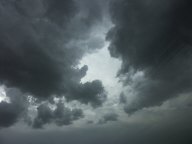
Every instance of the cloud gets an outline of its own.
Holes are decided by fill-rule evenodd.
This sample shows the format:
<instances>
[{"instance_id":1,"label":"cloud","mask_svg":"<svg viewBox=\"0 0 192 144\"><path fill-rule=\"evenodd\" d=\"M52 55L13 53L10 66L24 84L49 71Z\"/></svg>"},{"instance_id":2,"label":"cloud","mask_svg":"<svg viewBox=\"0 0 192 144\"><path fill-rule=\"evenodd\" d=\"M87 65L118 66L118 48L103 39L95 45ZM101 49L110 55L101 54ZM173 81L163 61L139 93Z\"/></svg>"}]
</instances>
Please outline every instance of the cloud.
<instances>
[{"instance_id":1,"label":"cloud","mask_svg":"<svg viewBox=\"0 0 192 144\"><path fill-rule=\"evenodd\" d=\"M42 125L46 124L50 122L53 116L51 109L47 106L47 105L43 104L41 105L37 108L38 112L37 116L34 121L33 126L35 128L42 128Z\"/></svg>"},{"instance_id":2,"label":"cloud","mask_svg":"<svg viewBox=\"0 0 192 144\"><path fill-rule=\"evenodd\" d=\"M126 104L127 103L127 99L124 93L121 93L119 98L119 102L123 104Z\"/></svg>"},{"instance_id":3,"label":"cloud","mask_svg":"<svg viewBox=\"0 0 192 144\"><path fill-rule=\"evenodd\" d=\"M9 96L10 102L8 102L4 101L0 102L0 128L4 127L8 127L10 126L19 120L19 118L23 117L27 108L28 104L26 99L20 91L16 89L6 89L6 94L8 98Z\"/></svg>"},{"instance_id":4,"label":"cloud","mask_svg":"<svg viewBox=\"0 0 192 144\"><path fill-rule=\"evenodd\" d=\"M91 23L95 23L96 21L96 23L101 20L103 19L103 9L101 5L102 3L100 1L96 0L91 1L87 0L81 0L77 1L82 9L82 13L84 16L82 19L82 21L88 26L93 24Z\"/></svg>"},{"instance_id":5,"label":"cloud","mask_svg":"<svg viewBox=\"0 0 192 144\"><path fill-rule=\"evenodd\" d=\"M19 90L25 96L21 96L22 98L28 95L35 97L37 103L43 101L49 100L54 97L66 96L67 101L77 100L84 104L89 104L95 107L101 106L106 99L106 93L101 81L96 80L84 84L80 81L86 74L88 67L84 66L78 69L78 64L84 55L98 49L102 48L104 44L104 39L95 34L97 24L102 25L103 21L102 14L102 10L97 11L100 7L101 3L98 1L91 2L84 0L81 1L71 0L8 0L4 1L0 1L0 79L0 83L8 88L14 88ZM15 122L20 118L20 113L26 110L18 110L19 107L16 107L17 99L12 103L2 102L0 107L1 115L5 115L2 119L2 126L6 123L5 125L9 126ZM39 115L35 123L40 126L45 123L49 123L49 119L52 119L52 111L50 116L49 113L49 108L43 106L38 109ZM71 111L66 108L64 109L74 116L72 119L78 119L81 112L81 110L75 110ZM66 122L71 122L71 118L68 120L64 120L58 123L64 124ZM21 106L29 102L25 101L21 101Z\"/></svg>"},{"instance_id":6,"label":"cloud","mask_svg":"<svg viewBox=\"0 0 192 144\"><path fill-rule=\"evenodd\" d=\"M136 144L141 144L139 143L148 144L163 144L182 144L190 144L192 141L191 135L192 129L192 122L191 120L192 116L190 107L187 111L184 107L177 109L173 109L173 106L169 107L164 105L160 107L155 110L155 108L149 108L152 110L141 110L144 112L137 113L129 118L129 120L132 119L132 120L126 123L121 123L109 125L103 125L99 127L92 126L70 128L60 129L53 129L45 131L41 131L21 129L13 128L0 131L0 142L3 144L20 144L33 143L37 144L52 143L58 144L62 142L63 143L71 144L82 143L89 143L96 144L100 143L109 144L118 144L116 143L125 144L129 143ZM179 106L188 103L190 99L190 95L188 100L186 97L186 102L182 103L183 97L176 100L173 100L171 105Z\"/></svg>"},{"instance_id":7,"label":"cloud","mask_svg":"<svg viewBox=\"0 0 192 144\"><path fill-rule=\"evenodd\" d=\"M59 126L68 125L72 124L73 122L74 121L84 117L83 112L81 109L73 108L75 109L70 109L64 106L64 103L60 102L59 102L55 110L51 110L51 109L47 104L43 104L38 107L37 109L38 113L36 118L34 119L33 126L35 128L43 128L43 127L45 124L54 123Z\"/></svg>"},{"instance_id":8,"label":"cloud","mask_svg":"<svg viewBox=\"0 0 192 144\"><path fill-rule=\"evenodd\" d=\"M17 121L18 116L17 112L18 113L17 109L15 109L14 105L10 104L6 102L1 102L0 105L0 118L1 116L0 121L0 127L7 127L11 125Z\"/></svg>"},{"instance_id":9,"label":"cloud","mask_svg":"<svg viewBox=\"0 0 192 144\"><path fill-rule=\"evenodd\" d=\"M72 85L72 88L69 90L71 90L68 95L66 95L66 100L75 99L81 102L81 103L88 104L90 103L93 107L96 107L101 106L104 101L106 101L107 95L107 93L105 91L103 85L102 87L102 82L98 80L94 80L96 81L89 82L83 83L85 84L77 85Z\"/></svg>"},{"instance_id":10,"label":"cloud","mask_svg":"<svg viewBox=\"0 0 192 144\"><path fill-rule=\"evenodd\" d=\"M140 1L128 0L121 0L111 2L111 16L114 26L108 34L107 39L111 41L111 44L109 48L111 55L115 57L121 58L123 62L121 70L119 72L119 76L127 77L125 83L131 84L135 92L135 99L131 104L127 105L126 112L131 113L143 108L162 104L166 100L179 95L179 94L191 92L192 80L191 74L192 70L191 64L192 60L191 53L192 53L191 44L191 33L192 27L191 10L192 2L189 0L167 0L159 1L157 0L153 1L149 0L145 1L139 0ZM144 72L144 80L133 82L131 80L132 72L136 73L140 71Z\"/></svg>"},{"instance_id":11,"label":"cloud","mask_svg":"<svg viewBox=\"0 0 192 144\"><path fill-rule=\"evenodd\" d=\"M108 113L104 115L103 118L99 120L98 124L104 124L111 121L117 121L118 119L118 114L114 113Z\"/></svg>"},{"instance_id":12,"label":"cloud","mask_svg":"<svg viewBox=\"0 0 192 144\"><path fill-rule=\"evenodd\" d=\"M118 143L122 144L126 144L131 142L133 144L138 144L142 143L145 144L152 143L163 144L161 143L168 144L172 143L177 144L190 144L192 141L191 135L192 129L192 112L191 114L192 107L191 94L186 95L182 95L176 98L171 99L163 103L163 105L150 108L143 109L132 115L127 119L127 116L124 122L118 122L108 125L104 125L100 126L96 125L88 125L84 126L82 125L67 127L60 129L57 128L55 129L38 130L22 128L21 126L4 129L0 130L0 140L1 144L24 144L29 143L42 144L51 142L56 144L61 142L70 144L83 143L87 144L88 143L99 144L97 143L114 144ZM59 115L60 111L57 115Z\"/></svg>"},{"instance_id":13,"label":"cloud","mask_svg":"<svg viewBox=\"0 0 192 144\"><path fill-rule=\"evenodd\" d=\"M82 69L76 68L84 54L100 47L96 47L87 49L85 45L95 45L94 40L98 41L96 37L89 38L93 29L94 22L93 22L88 26L82 21L83 17L87 19L87 15L81 15L82 8L76 1L70 0L54 0L56 1L48 0L27 0L29 1L21 0L0 1L0 20L1 24L0 29L0 68L1 66L0 75L0 82L9 87L14 87L18 88L25 93L31 94L37 98L45 99L53 95L64 95L69 92L72 85L79 87L84 86L80 82L81 78L85 76L87 70L87 66L82 67ZM89 21L94 21L94 18Z\"/></svg>"}]
</instances>

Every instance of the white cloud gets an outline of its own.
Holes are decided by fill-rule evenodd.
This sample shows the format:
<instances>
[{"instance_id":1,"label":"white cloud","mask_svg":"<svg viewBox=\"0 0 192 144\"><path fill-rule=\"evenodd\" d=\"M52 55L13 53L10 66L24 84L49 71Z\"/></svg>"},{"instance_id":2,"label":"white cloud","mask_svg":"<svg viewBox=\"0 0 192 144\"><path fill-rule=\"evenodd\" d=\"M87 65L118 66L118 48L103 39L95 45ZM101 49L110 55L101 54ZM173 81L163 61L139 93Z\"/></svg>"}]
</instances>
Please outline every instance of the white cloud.
<instances>
[{"instance_id":1,"label":"white cloud","mask_svg":"<svg viewBox=\"0 0 192 144\"><path fill-rule=\"evenodd\" d=\"M4 86L0 86L0 102L5 101L6 102L10 102L10 99L6 96L6 92L5 91Z\"/></svg>"}]
</instances>

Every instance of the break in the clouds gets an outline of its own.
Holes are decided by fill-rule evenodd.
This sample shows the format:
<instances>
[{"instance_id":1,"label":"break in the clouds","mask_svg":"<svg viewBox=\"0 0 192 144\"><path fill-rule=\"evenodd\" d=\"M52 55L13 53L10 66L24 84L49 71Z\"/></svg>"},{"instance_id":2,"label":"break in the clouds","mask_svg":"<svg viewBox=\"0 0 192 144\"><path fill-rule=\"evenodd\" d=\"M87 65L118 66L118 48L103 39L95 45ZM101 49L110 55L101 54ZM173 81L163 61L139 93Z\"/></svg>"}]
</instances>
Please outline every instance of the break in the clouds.
<instances>
[{"instance_id":1,"label":"break in the clouds","mask_svg":"<svg viewBox=\"0 0 192 144\"><path fill-rule=\"evenodd\" d=\"M61 143L74 144L78 143L127 144L153 144L191 144L192 100L192 79L191 74L192 70L191 27L192 2L187 0L73 0L0 0L0 144L45 143Z\"/></svg>"},{"instance_id":2,"label":"break in the clouds","mask_svg":"<svg viewBox=\"0 0 192 144\"><path fill-rule=\"evenodd\" d=\"M114 26L110 31L107 38L112 42L109 48L111 55L122 59L123 63L118 75L125 80L125 84L132 85L134 92L134 100L126 106L126 112L131 113L143 108L162 104L167 99L186 93L191 92L192 88L192 76L191 78L192 69L191 62L192 64L191 53L192 55L191 39L192 21L191 17L192 9L191 11L192 2L189 0L137 0L121 0L117 1L115 0L111 3L110 10L111 16ZM139 72L143 72L143 78L138 81L132 81L132 77ZM125 102L124 96L121 96L121 100ZM130 95L130 93L126 93L126 95Z\"/></svg>"}]
</instances>

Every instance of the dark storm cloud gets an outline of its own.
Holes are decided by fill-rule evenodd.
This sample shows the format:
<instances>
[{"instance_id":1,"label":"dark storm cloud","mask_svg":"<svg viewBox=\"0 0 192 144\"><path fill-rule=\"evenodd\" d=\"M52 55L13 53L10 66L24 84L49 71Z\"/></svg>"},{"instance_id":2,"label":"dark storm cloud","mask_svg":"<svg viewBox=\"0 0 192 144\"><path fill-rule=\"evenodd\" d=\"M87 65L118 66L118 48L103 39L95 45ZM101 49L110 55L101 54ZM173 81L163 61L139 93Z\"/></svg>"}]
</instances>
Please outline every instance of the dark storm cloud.
<instances>
[{"instance_id":1,"label":"dark storm cloud","mask_svg":"<svg viewBox=\"0 0 192 144\"><path fill-rule=\"evenodd\" d=\"M56 125L60 126L65 125L69 125L73 123L73 121L77 120L84 117L83 115L83 111L80 109L70 109L64 106L64 103L60 102L59 102L55 110L51 110L51 109L47 104L43 104L41 105L37 108L38 112L37 116L34 120L33 125L34 128L41 128L46 124L52 123L56 123Z\"/></svg>"},{"instance_id":2,"label":"dark storm cloud","mask_svg":"<svg viewBox=\"0 0 192 144\"><path fill-rule=\"evenodd\" d=\"M97 23L98 25L98 21L102 20L104 18L106 9L108 0L104 1L100 0L77 0L77 4L78 2L79 4L82 8L83 9L82 12L86 17L85 17L82 19L83 21L87 26L92 25L92 23Z\"/></svg>"},{"instance_id":3,"label":"dark storm cloud","mask_svg":"<svg viewBox=\"0 0 192 144\"><path fill-rule=\"evenodd\" d=\"M191 7L192 3L190 0L144 0L146 1L140 0L136 1L132 0L124 0L116 1L114 0L111 6L111 14L112 20L115 26L110 31L108 34L108 38L111 42L109 49L112 56L121 58L123 61L122 68L118 75L129 75L130 71L134 70L135 72L140 71L145 71L145 80L133 85L136 92L136 100L126 108L126 112L133 112L143 108L161 104L164 101L172 97L174 97L180 94L190 92L192 85L192 75L191 77L192 68L191 64L192 60L191 54L192 50L191 44L192 40L191 38L192 30L192 21L191 17L192 11ZM126 81L130 82L129 76Z\"/></svg>"},{"instance_id":4,"label":"dark storm cloud","mask_svg":"<svg viewBox=\"0 0 192 144\"><path fill-rule=\"evenodd\" d=\"M99 39L93 38L94 39L89 38L90 34L93 29L94 21L99 21L99 19L95 20L94 18L87 20L91 23L88 27L82 19L88 17L88 15L83 15L82 11L87 9L86 7L82 8L76 1L70 0L5 0L1 0L0 3L0 74L0 81L8 87L16 87L27 93L31 94L38 98L44 99L52 95L64 95L70 92L72 87L84 87L88 86L80 83L81 78L85 76L88 68L85 66L80 69L76 68L83 55L87 50L85 46L89 44L89 52L97 48L91 45L95 45L93 41ZM92 94L86 95L86 104L91 100L96 100L98 95L105 90L99 82L101 89L96 91ZM87 93L86 89L81 88L81 93ZM95 87L95 82L90 83L90 87ZM84 95L76 94L83 99ZM81 43L87 43L84 45ZM71 97L70 100L74 100Z\"/></svg>"},{"instance_id":5,"label":"dark storm cloud","mask_svg":"<svg viewBox=\"0 0 192 144\"><path fill-rule=\"evenodd\" d=\"M103 85L102 87L102 82L98 80L96 80L92 82L87 82L83 84L78 85L74 85L71 87L74 87L69 90L71 90L67 96L66 94L66 99L68 100L75 99L85 104L86 104L90 103L93 107L97 107L102 105L102 103L106 100L107 96L106 92L105 91Z\"/></svg>"},{"instance_id":6,"label":"dark storm cloud","mask_svg":"<svg viewBox=\"0 0 192 144\"><path fill-rule=\"evenodd\" d=\"M54 115L56 118L56 124L60 126L64 125L68 125L73 123L73 121L77 120L84 117L83 112L81 109L76 109L78 108L72 109L72 110L66 107L65 107L63 103L58 103L57 106L56 110L54 111Z\"/></svg>"},{"instance_id":7,"label":"dark storm cloud","mask_svg":"<svg viewBox=\"0 0 192 144\"><path fill-rule=\"evenodd\" d=\"M43 125L49 123L51 120L53 116L51 109L45 104L40 105L37 109L38 111L38 112L37 116L34 121L33 126L35 128L42 128Z\"/></svg>"},{"instance_id":8,"label":"dark storm cloud","mask_svg":"<svg viewBox=\"0 0 192 144\"><path fill-rule=\"evenodd\" d=\"M0 102L0 128L5 127L11 126L13 124L18 121L18 119L22 116L23 116L27 106L27 102L25 98L21 92L15 89L7 89L6 92L7 97L9 97L10 101L11 102L8 102L4 101Z\"/></svg>"},{"instance_id":9,"label":"dark storm cloud","mask_svg":"<svg viewBox=\"0 0 192 144\"><path fill-rule=\"evenodd\" d=\"M102 119L99 120L98 124L104 124L111 121L117 121L118 119L118 114L114 113L109 113L105 114L102 118Z\"/></svg>"},{"instance_id":10,"label":"dark storm cloud","mask_svg":"<svg viewBox=\"0 0 192 144\"><path fill-rule=\"evenodd\" d=\"M171 107L158 110L151 110L140 113L139 117L138 113L129 118L133 118L133 121L127 124L113 124L109 126L103 125L100 127L89 126L85 128L74 128L58 130L38 131L24 131L16 129L10 129L0 131L0 140L1 144L24 144L28 143L43 144L51 143L58 144L62 143L73 144L77 144L81 143L86 144L99 144L97 143L106 144L129 144L127 143L136 144L191 144L192 140L191 133L192 135L192 118L191 107L187 109L183 107L190 99L186 98L186 102L182 102L184 98L176 102L175 108ZM181 105L181 108L178 108L178 105ZM132 117L137 116L134 118Z\"/></svg>"},{"instance_id":11,"label":"dark storm cloud","mask_svg":"<svg viewBox=\"0 0 192 144\"><path fill-rule=\"evenodd\" d=\"M127 99L125 94L123 93L121 93L119 99L120 103L125 104L127 103Z\"/></svg>"},{"instance_id":12,"label":"dark storm cloud","mask_svg":"<svg viewBox=\"0 0 192 144\"><path fill-rule=\"evenodd\" d=\"M6 102L1 102L0 105L0 127L7 127L13 124L17 121L18 115L19 112L17 111L16 107L12 104L10 104Z\"/></svg>"},{"instance_id":13,"label":"dark storm cloud","mask_svg":"<svg viewBox=\"0 0 192 144\"><path fill-rule=\"evenodd\" d=\"M83 84L80 81L86 74L88 67L76 68L85 53L89 53L103 46L99 37L93 36L94 26L102 22L101 10L97 11L100 4L95 0L92 4L88 1L62 0L0 0L0 83L9 87L13 87L19 89L23 93L31 95L37 98L37 102L44 100L49 100L55 96L57 97L65 95L68 101L77 100L85 104L90 104L95 107L101 106L106 98L106 94L101 82L97 80ZM57 117L58 119L56 123L62 125L72 123L73 120L79 119L82 115L82 111L77 109L71 111L67 107L61 118L58 118L47 106L41 106L38 110L38 115L35 121L35 127L40 127ZM27 103L27 101L20 101L20 105L17 104L19 99L16 100L10 103L4 102L0 103L0 126L9 126L18 120L23 113L28 108L19 108Z\"/></svg>"}]
</instances>

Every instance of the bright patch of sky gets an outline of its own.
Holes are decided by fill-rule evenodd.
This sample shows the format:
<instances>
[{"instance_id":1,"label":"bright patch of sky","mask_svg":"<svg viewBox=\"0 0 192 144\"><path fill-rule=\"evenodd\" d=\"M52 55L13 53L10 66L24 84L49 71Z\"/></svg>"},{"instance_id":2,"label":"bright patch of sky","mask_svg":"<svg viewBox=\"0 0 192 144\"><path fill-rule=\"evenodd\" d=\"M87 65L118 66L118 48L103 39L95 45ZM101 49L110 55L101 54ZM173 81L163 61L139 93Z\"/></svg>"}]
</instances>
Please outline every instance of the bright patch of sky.
<instances>
[{"instance_id":1,"label":"bright patch of sky","mask_svg":"<svg viewBox=\"0 0 192 144\"><path fill-rule=\"evenodd\" d=\"M0 86L0 102L5 101L6 102L10 102L10 100L6 95L5 89L4 86Z\"/></svg>"},{"instance_id":2,"label":"bright patch of sky","mask_svg":"<svg viewBox=\"0 0 192 144\"><path fill-rule=\"evenodd\" d=\"M121 61L117 59L111 57L109 53L108 48L109 43L107 41L105 45L101 50L99 50L96 52L88 55L83 58L80 64L80 67L84 65L86 65L88 66L88 70L86 76L81 80L83 83L88 81L92 81L96 79L101 80L104 86L108 93L109 97L116 96L114 95L119 95L120 91L122 90L122 86L119 80L116 76L117 73L120 68L121 64Z\"/></svg>"},{"instance_id":3,"label":"bright patch of sky","mask_svg":"<svg viewBox=\"0 0 192 144\"><path fill-rule=\"evenodd\" d=\"M119 98L120 94L123 90L123 88L122 84L117 76L117 72L118 72L121 66L121 61L118 59L111 57L108 49L109 43L105 41L105 44L103 48L94 53L84 56L80 63L79 67L83 67L81 66L86 65L88 66L88 70L86 75L82 80L81 78L82 83L95 80L101 80L106 90L108 95L108 99L107 100L102 107L94 110L89 108L90 109L85 108L84 111L86 114L86 119L88 120L97 121L104 115L108 113L117 113L120 115L124 114L119 102Z\"/></svg>"}]
</instances>

